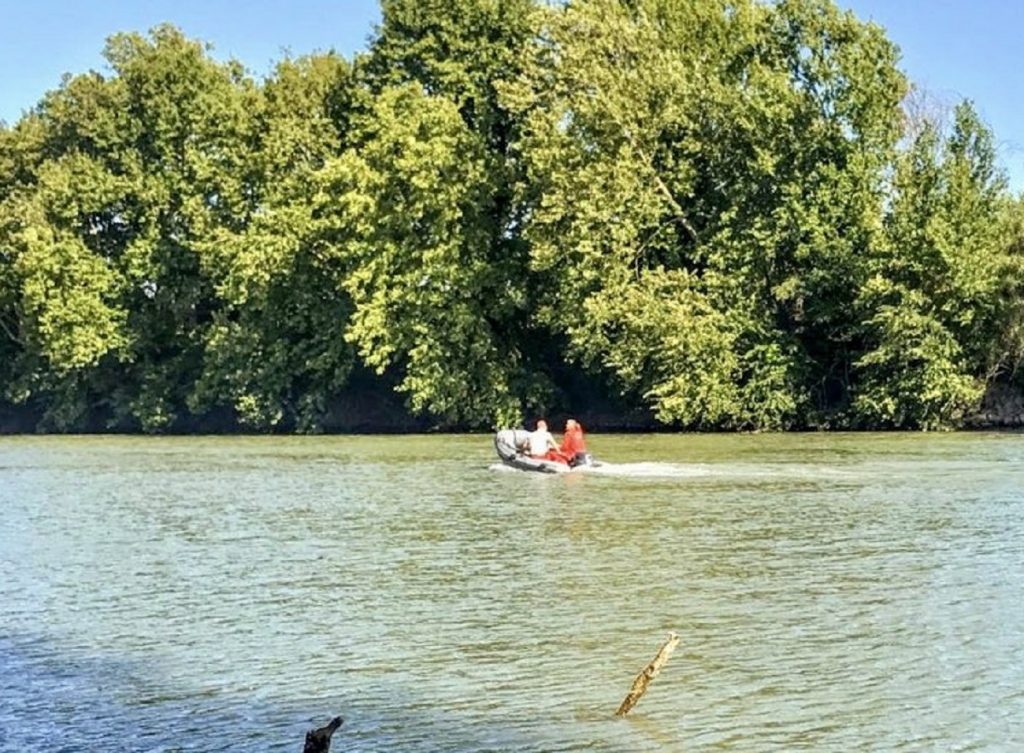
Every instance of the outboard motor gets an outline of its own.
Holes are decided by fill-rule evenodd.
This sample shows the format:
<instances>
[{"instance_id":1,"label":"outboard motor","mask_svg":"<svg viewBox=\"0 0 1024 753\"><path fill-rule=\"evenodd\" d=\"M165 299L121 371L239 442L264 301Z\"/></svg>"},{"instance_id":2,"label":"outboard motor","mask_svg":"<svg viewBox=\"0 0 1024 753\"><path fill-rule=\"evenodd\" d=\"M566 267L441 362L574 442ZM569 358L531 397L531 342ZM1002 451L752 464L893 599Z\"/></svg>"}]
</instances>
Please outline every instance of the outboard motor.
<instances>
[{"instance_id":1,"label":"outboard motor","mask_svg":"<svg viewBox=\"0 0 1024 753\"><path fill-rule=\"evenodd\" d=\"M586 451L581 453L577 453L570 464L571 467L585 467L594 466L596 463L592 455Z\"/></svg>"}]
</instances>

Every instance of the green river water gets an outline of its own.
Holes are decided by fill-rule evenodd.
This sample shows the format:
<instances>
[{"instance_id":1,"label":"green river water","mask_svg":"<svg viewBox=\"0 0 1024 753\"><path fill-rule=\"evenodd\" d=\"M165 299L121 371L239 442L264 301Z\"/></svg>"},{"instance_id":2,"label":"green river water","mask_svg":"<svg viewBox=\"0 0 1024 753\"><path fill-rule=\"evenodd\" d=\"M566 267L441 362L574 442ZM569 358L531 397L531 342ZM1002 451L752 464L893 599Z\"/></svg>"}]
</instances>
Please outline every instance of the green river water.
<instances>
[{"instance_id":1,"label":"green river water","mask_svg":"<svg viewBox=\"0 0 1024 753\"><path fill-rule=\"evenodd\" d=\"M610 464L594 472L548 476L497 468L489 436L252 438L0 437L0 751L299 751L305 730L344 715L333 750L406 753L717 751L1022 751L1024 740L1024 434L709 435L591 436L591 450ZM678 650L631 715L613 716L631 681L673 629L682 637Z\"/></svg>"}]
</instances>

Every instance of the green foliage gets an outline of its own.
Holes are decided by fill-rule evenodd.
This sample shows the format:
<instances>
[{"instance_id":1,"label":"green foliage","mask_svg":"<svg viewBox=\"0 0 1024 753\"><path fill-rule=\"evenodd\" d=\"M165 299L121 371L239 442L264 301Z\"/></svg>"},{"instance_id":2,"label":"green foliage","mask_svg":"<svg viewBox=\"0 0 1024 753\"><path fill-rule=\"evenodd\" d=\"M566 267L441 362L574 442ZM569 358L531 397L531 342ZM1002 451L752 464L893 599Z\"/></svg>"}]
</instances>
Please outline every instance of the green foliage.
<instances>
[{"instance_id":1,"label":"green foliage","mask_svg":"<svg viewBox=\"0 0 1024 753\"><path fill-rule=\"evenodd\" d=\"M519 62L519 50L533 32L529 16L535 4L530 0L381 0L382 25L374 41L368 66L370 79L376 90L415 82L427 95L442 97L454 104L469 128L484 136L495 150L497 161L506 145L511 124L497 101L495 85L502 80L515 76Z\"/></svg>"},{"instance_id":2,"label":"green foliage","mask_svg":"<svg viewBox=\"0 0 1024 753\"><path fill-rule=\"evenodd\" d=\"M81 415L86 399L82 392L87 384L87 376L109 358L125 359L132 340L126 326L128 313L119 303L120 274L107 260L95 254L88 244L94 215L121 190L120 182L92 159L82 154L72 154L42 163L35 176L32 192L15 189L2 206L7 292L5 296L9 319L4 330L19 346L12 374L5 390L8 397L21 402L38 393L53 393L49 411L57 428L65 428Z\"/></svg>"},{"instance_id":3,"label":"green foliage","mask_svg":"<svg viewBox=\"0 0 1024 753\"><path fill-rule=\"evenodd\" d=\"M625 388L648 397L662 418L693 426L785 427L799 422L814 391L827 409L818 385L847 370L851 356L842 346L853 337L847 316L866 272L862 261L881 227L882 177L897 138L904 79L895 68L895 48L876 30L822 2L675 4L594 0L538 11L543 34L529 52L524 77L504 89L507 104L523 119L520 153L529 170L521 186L531 219L526 231L535 270L547 276L547 294L559 303L540 310L544 325L564 329L577 352L615 372ZM712 402L694 402L690 393L703 378L686 359L661 366L665 380L623 364L614 339L594 340L593 328L564 317L565 310L591 318L635 304L637 318L648 316L647 277L664 272L687 273L686 298L702 301L695 314L668 292L655 294L667 311L680 304L677 317L660 316L647 321L646 349L655 360L677 351L681 331L713 331L716 348L728 348L703 369L721 386ZM619 299L618 309L591 304L610 296Z\"/></svg>"},{"instance_id":4,"label":"green foliage","mask_svg":"<svg viewBox=\"0 0 1024 753\"><path fill-rule=\"evenodd\" d=\"M818 427L948 428L963 424L996 381L1019 385L1024 353L1024 204L1009 196L990 133L967 102L957 108L949 124L908 118L900 105L908 90L895 47L881 30L826 0L582 0L555 4L528 0L383 0L381 23L366 54L347 60L331 53L284 60L260 83L171 26L109 38L107 72L67 77L18 123L0 128L0 396L38 409L42 429L180 429L224 415L251 429L320 431L354 369L364 367L406 396L408 408L443 427L500 425L571 405L582 373L673 428L752 430Z\"/></svg>"},{"instance_id":5,"label":"green foliage","mask_svg":"<svg viewBox=\"0 0 1024 753\"><path fill-rule=\"evenodd\" d=\"M244 425L262 429L292 424L307 432L319 429L330 398L344 388L355 358L344 337L352 305L341 289L344 268L328 250L331 225L323 219L317 185L326 164L337 156L347 135L347 116L338 122L332 115L338 104L352 101L355 88L352 66L333 54L283 61L264 86L258 109L254 104L254 144L248 168L247 187L255 210L241 223L219 223L199 245L202 274L213 283L218 304L204 338L203 369L188 400L189 409L200 415L214 405L230 405Z\"/></svg>"},{"instance_id":6,"label":"green foliage","mask_svg":"<svg viewBox=\"0 0 1024 753\"><path fill-rule=\"evenodd\" d=\"M238 141L244 121L236 68L212 63L200 46L169 27L159 27L148 41L137 35L113 36L105 53L117 75L108 80L96 73L67 79L60 89L48 94L30 120L38 134L19 145L26 175L12 187L4 208L20 286L20 331L24 349L15 397L49 402L58 428L73 428L83 412L60 407L101 403L111 423L130 421L146 429L158 429L172 421L199 359L196 334L208 305L208 288L200 278L192 241L212 215L233 213L226 205L243 202L237 182L227 174L242 162Z\"/></svg>"},{"instance_id":7,"label":"green foliage","mask_svg":"<svg viewBox=\"0 0 1024 753\"><path fill-rule=\"evenodd\" d=\"M927 313L928 305L923 295L916 291L906 291L876 279L865 291L868 296L895 300L891 303L879 303L873 317L866 322L869 349L854 365L865 373L859 384L853 408L860 422L865 426L916 427L927 429L942 429L957 425L977 403L982 394L981 384L966 371L961 347L952 334L933 316Z\"/></svg>"},{"instance_id":8,"label":"green foliage","mask_svg":"<svg viewBox=\"0 0 1024 753\"><path fill-rule=\"evenodd\" d=\"M737 398L736 378L740 364L734 353L735 333L723 315L715 310L698 290L694 277L686 273L657 270L644 276L641 282L616 289L607 288L586 301L582 326L573 332L580 354L588 361L599 360L602 366L612 369L625 384L640 390L653 402L658 419L666 423L713 426L732 414Z\"/></svg>"},{"instance_id":9,"label":"green foliage","mask_svg":"<svg viewBox=\"0 0 1024 753\"><path fill-rule=\"evenodd\" d=\"M997 377L1009 359L1019 363L1007 350L1020 351L1009 332L1019 316L1020 287L1019 264L1011 253L1011 237L1007 224L1009 204L1004 180L996 168L992 137L967 102L958 106L950 132L944 139L936 124L925 123L908 150L896 162L893 199L886 223L888 242L877 246L872 263L874 275L861 289L858 305L865 322L866 350L856 365L863 378L853 407L857 421L867 425L882 423L904 427L941 428L959 425L981 399L986 381Z\"/></svg>"},{"instance_id":10,"label":"green foliage","mask_svg":"<svg viewBox=\"0 0 1024 753\"><path fill-rule=\"evenodd\" d=\"M382 3L383 21L367 62L367 80L377 102L360 124L361 142L341 165L331 190L345 190L349 229L353 238L352 275L345 285L356 303L349 339L358 345L364 362L380 373L391 367L399 371L399 389L408 395L411 410L436 415L443 424L484 425L517 423L522 408L547 399L546 380L537 363L545 356L529 343L527 249L521 238L522 217L512 187L517 168L508 151L517 124L497 98L498 86L517 75L520 49L531 36L532 0L465 0L438 2L391 0Z\"/></svg>"},{"instance_id":11,"label":"green foliage","mask_svg":"<svg viewBox=\"0 0 1024 753\"><path fill-rule=\"evenodd\" d=\"M501 292L493 289L494 274L485 254L478 251L488 243L489 229L478 199L490 190L480 141L465 125L454 105L444 99L426 96L414 87L405 86L382 91L364 132L365 143L325 169L326 191L343 206L339 223L352 238L347 250L351 272L343 284L356 304L348 337L357 346L364 362L382 374L389 365L400 365L404 375L398 388L409 395L413 410L430 412L451 422L513 419L519 408L509 384L517 366L516 353L502 350L490 323L490 315L502 307Z\"/></svg>"}]
</instances>

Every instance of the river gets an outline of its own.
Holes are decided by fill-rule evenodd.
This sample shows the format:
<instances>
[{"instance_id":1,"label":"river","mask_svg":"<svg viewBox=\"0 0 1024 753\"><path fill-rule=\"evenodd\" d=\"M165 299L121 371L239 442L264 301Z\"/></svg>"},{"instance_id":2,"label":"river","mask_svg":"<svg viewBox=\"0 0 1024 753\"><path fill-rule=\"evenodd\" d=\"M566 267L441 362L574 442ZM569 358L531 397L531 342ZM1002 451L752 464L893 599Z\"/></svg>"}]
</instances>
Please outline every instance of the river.
<instances>
[{"instance_id":1,"label":"river","mask_svg":"<svg viewBox=\"0 0 1024 753\"><path fill-rule=\"evenodd\" d=\"M385 753L729 751L1024 751L1024 434L592 435L591 450L610 464L597 472L547 476L495 468L487 436L174 438L0 437L0 751L298 751L304 731L342 714L334 750ZM671 631L682 637L674 656L629 717L613 716L634 677Z\"/></svg>"}]
</instances>

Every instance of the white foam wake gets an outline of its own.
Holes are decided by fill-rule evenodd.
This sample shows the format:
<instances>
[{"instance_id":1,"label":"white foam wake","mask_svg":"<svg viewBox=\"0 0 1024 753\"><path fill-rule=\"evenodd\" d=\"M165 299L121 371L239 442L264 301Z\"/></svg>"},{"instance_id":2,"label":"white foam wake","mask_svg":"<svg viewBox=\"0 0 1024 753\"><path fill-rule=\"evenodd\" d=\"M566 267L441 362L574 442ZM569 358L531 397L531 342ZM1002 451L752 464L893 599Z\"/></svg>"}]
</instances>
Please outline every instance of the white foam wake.
<instances>
[{"instance_id":1,"label":"white foam wake","mask_svg":"<svg viewBox=\"0 0 1024 753\"><path fill-rule=\"evenodd\" d=\"M696 478L717 475L714 469L709 466L697 464L684 464L646 461L631 463L603 463L597 466L580 468L579 471L592 474L613 476L655 478Z\"/></svg>"},{"instance_id":2,"label":"white foam wake","mask_svg":"<svg viewBox=\"0 0 1024 753\"><path fill-rule=\"evenodd\" d=\"M774 479L802 480L846 477L849 471L838 468L823 468L819 466L786 463L766 464L729 463L723 464L679 463L647 461L627 463L613 463L603 462L596 466L586 466L572 469L569 473L628 478L666 479L731 479L739 482L755 480ZM529 471L523 471L501 463L489 465L489 470L534 473ZM559 474L539 474L544 475L563 475Z\"/></svg>"}]
</instances>

